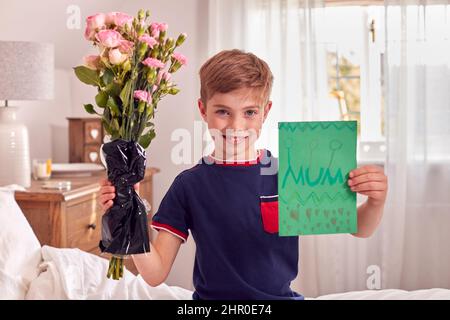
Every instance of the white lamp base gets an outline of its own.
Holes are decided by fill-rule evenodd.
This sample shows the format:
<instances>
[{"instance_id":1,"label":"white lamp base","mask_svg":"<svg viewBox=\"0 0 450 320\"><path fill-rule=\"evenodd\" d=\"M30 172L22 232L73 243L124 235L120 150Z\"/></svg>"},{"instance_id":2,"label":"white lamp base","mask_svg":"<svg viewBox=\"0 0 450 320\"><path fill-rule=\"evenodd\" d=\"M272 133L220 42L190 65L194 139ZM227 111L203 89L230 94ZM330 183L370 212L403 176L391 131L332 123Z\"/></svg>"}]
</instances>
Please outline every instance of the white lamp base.
<instances>
[{"instance_id":1,"label":"white lamp base","mask_svg":"<svg viewBox=\"0 0 450 320\"><path fill-rule=\"evenodd\" d=\"M0 186L3 186L11 184L17 184L27 188L31 186L31 176L29 142L28 131L25 125L17 122L17 107L9 107L0 107Z\"/></svg>"}]
</instances>

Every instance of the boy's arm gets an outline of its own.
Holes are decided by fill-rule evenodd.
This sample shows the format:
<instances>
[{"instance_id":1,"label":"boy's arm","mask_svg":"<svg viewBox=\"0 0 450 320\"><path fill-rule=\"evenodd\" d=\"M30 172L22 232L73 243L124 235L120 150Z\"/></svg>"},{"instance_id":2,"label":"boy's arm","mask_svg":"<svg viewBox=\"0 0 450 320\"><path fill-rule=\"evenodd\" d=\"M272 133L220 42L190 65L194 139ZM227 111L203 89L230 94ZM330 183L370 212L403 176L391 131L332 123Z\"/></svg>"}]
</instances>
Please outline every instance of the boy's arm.
<instances>
[{"instance_id":1,"label":"boy's arm","mask_svg":"<svg viewBox=\"0 0 450 320\"><path fill-rule=\"evenodd\" d=\"M368 200L358 207L357 211L358 217L357 222L358 220L358 232L351 235L361 238L367 238L371 236L374 232L378 226L381 220L383 213L383 205L374 205L370 204L370 200Z\"/></svg>"},{"instance_id":2,"label":"boy's arm","mask_svg":"<svg viewBox=\"0 0 450 320\"><path fill-rule=\"evenodd\" d=\"M181 239L164 230L160 230L157 234L156 241L150 243L150 252L145 254L132 255L133 260L140 274L147 283L152 286L156 286L165 281L170 271L182 241ZM106 179L102 179L100 182L100 195L99 199L102 210L105 212L113 205L113 200L115 197L115 189L111 182ZM139 183L134 185L135 190L139 193Z\"/></svg>"},{"instance_id":3,"label":"boy's arm","mask_svg":"<svg viewBox=\"0 0 450 320\"><path fill-rule=\"evenodd\" d=\"M368 196L367 201L358 207L358 232L351 235L356 237L367 238L373 234L381 221L388 188L387 176L383 173L383 168L372 165L366 165L351 171L349 175L348 185L349 185L352 191Z\"/></svg>"},{"instance_id":4,"label":"boy's arm","mask_svg":"<svg viewBox=\"0 0 450 320\"><path fill-rule=\"evenodd\" d=\"M132 255L133 260L137 269L144 280L151 286L157 286L165 281L170 271L181 244L182 240L168 232L163 230L159 230L157 235L156 240L150 244L151 251L148 253Z\"/></svg>"}]
</instances>

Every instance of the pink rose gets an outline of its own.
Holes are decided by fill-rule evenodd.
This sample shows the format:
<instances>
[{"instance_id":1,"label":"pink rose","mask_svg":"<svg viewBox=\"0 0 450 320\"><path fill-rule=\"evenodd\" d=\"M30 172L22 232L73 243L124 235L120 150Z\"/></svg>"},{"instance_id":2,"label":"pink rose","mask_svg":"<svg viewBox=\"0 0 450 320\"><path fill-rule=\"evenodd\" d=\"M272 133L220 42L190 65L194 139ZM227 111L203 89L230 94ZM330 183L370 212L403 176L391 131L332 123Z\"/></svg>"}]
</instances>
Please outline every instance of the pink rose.
<instances>
[{"instance_id":1,"label":"pink rose","mask_svg":"<svg viewBox=\"0 0 450 320\"><path fill-rule=\"evenodd\" d=\"M150 58L147 58L143 61L141 62L145 65L149 67L160 68L164 68L165 64L160 61L160 60L152 58L148 57Z\"/></svg>"},{"instance_id":2,"label":"pink rose","mask_svg":"<svg viewBox=\"0 0 450 320\"><path fill-rule=\"evenodd\" d=\"M158 72L158 73L157 83L159 84L163 78L167 83L171 78L171 74L169 72L165 71L162 71L162 70Z\"/></svg>"},{"instance_id":3,"label":"pink rose","mask_svg":"<svg viewBox=\"0 0 450 320\"><path fill-rule=\"evenodd\" d=\"M99 13L94 15L93 15L86 18L86 23L87 27L91 30L100 29L104 27L105 27L105 16L103 13Z\"/></svg>"},{"instance_id":4,"label":"pink rose","mask_svg":"<svg viewBox=\"0 0 450 320\"><path fill-rule=\"evenodd\" d=\"M87 26L85 30L84 36L86 40L92 41L96 40L95 39L96 32L95 29L91 29Z\"/></svg>"},{"instance_id":5,"label":"pink rose","mask_svg":"<svg viewBox=\"0 0 450 320\"><path fill-rule=\"evenodd\" d=\"M96 32L100 29L104 29L105 27L105 15L101 13L100 13L93 15L86 18L86 26L85 33L84 35L86 40L94 41Z\"/></svg>"},{"instance_id":6,"label":"pink rose","mask_svg":"<svg viewBox=\"0 0 450 320\"><path fill-rule=\"evenodd\" d=\"M158 38L160 33L158 25L159 25L159 24L155 22L156 23L152 23L150 27L151 32L151 36L155 38Z\"/></svg>"},{"instance_id":7,"label":"pink rose","mask_svg":"<svg viewBox=\"0 0 450 320\"><path fill-rule=\"evenodd\" d=\"M116 25L121 27L125 25L126 24L130 27L131 27L133 19L133 17L124 13L119 12L115 14L114 21Z\"/></svg>"},{"instance_id":8,"label":"pink rose","mask_svg":"<svg viewBox=\"0 0 450 320\"><path fill-rule=\"evenodd\" d=\"M142 90L135 90L134 93L134 98L144 102L150 103L152 99L152 97L150 93L146 91Z\"/></svg>"},{"instance_id":9,"label":"pink rose","mask_svg":"<svg viewBox=\"0 0 450 320\"><path fill-rule=\"evenodd\" d=\"M151 22L150 29L153 30L159 30L159 23L155 22L153 22L152 24Z\"/></svg>"},{"instance_id":10,"label":"pink rose","mask_svg":"<svg viewBox=\"0 0 450 320\"><path fill-rule=\"evenodd\" d=\"M122 40L120 43L119 47L118 47L121 52L124 53L130 54L133 49L134 46L134 42L126 40Z\"/></svg>"},{"instance_id":11,"label":"pink rose","mask_svg":"<svg viewBox=\"0 0 450 320\"><path fill-rule=\"evenodd\" d=\"M113 24L117 26L122 27L126 24L130 27L131 27L133 19L133 17L127 14L120 12L111 12L106 15L106 23L109 24Z\"/></svg>"},{"instance_id":12,"label":"pink rose","mask_svg":"<svg viewBox=\"0 0 450 320\"><path fill-rule=\"evenodd\" d=\"M114 65L119 64L123 62L127 59L127 55L122 53L119 49L112 49L109 51L109 55L108 55L110 63Z\"/></svg>"},{"instance_id":13,"label":"pink rose","mask_svg":"<svg viewBox=\"0 0 450 320\"><path fill-rule=\"evenodd\" d=\"M153 48L154 45L158 43L155 39L147 34L145 34L139 37L139 41L147 43L150 48Z\"/></svg>"},{"instance_id":14,"label":"pink rose","mask_svg":"<svg viewBox=\"0 0 450 320\"><path fill-rule=\"evenodd\" d=\"M168 24L166 23L159 23L159 30L162 31L167 31L168 27Z\"/></svg>"},{"instance_id":15,"label":"pink rose","mask_svg":"<svg viewBox=\"0 0 450 320\"><path fill-rule=\"evenodd\" d=\"M114 30L102 30L97 33L96 38L99 43L105 47L112 48L116 47L120 45L123 39L120 33Z\"/></svg>"},{"instance_id":16,"label":"pink rose","mask_svg":"<svg viewBox=\"0 0 450 320\"><path fill-rule=\"evenodd\" d=\"M89 55L84 57L84 65L93 70L98 70L100 67L100 56L98 55Z\"/></svg>"},{"instance_id":17,"label":"pink rose","mask_svg":"<svg viewBox=\"0 0 450 320\"><path fill-rule=\"evenodd\" d=\"M158 38L160 34L161 31L165 31L168 29L168 25L167 23L163 23L153 22L150 27L151 33L153 37Z\"/></svg>"},{"instance_id":18,"label":"pink rose","mask_svg":"<svg viewBox=\"0 0 450 320\"><path fill-rule=\"evenodd\" d=\"M108 25L114 24L114 19L116 12L110 12L105 15L105 23Z\"/></svg>"},{"instance_id":19,"label":"pink rose","mask_svg":"<svg viewBox=\"0 0 450 320\"><path fill-rule=\"evenodd\" d=\"M176 53L176 52L172 54L172 58L173 58L179 62L183 65L186 65L187 64L187 60L186 56L182 55L184 54L178 53Z\"/></svg>"}]
</instances>

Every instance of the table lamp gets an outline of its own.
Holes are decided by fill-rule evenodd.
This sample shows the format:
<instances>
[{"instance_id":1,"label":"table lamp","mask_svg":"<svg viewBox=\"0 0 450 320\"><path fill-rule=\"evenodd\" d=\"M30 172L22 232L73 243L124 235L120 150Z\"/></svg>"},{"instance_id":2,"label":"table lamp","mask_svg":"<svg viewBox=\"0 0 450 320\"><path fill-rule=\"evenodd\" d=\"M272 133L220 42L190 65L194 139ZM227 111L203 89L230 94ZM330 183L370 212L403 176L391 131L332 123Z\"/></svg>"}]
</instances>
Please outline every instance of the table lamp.
<instances>
[{"instance_id":1,"label":"table lamp","mask_svg":"<svg viewBox=\"0 0 450 320\"><path fill-rule=\"evenodd\" d=\"M4 105L0 107L0 186L12 184L17 184L27 188L31 186L31 172L30 155L28 131L25 125L19 122L17 118L18 107L10 106L7 100L53 100L54 88L54 44L44 43L13 41L0 41L0 99L5 101Z\"/></svg>"}]
</instances>

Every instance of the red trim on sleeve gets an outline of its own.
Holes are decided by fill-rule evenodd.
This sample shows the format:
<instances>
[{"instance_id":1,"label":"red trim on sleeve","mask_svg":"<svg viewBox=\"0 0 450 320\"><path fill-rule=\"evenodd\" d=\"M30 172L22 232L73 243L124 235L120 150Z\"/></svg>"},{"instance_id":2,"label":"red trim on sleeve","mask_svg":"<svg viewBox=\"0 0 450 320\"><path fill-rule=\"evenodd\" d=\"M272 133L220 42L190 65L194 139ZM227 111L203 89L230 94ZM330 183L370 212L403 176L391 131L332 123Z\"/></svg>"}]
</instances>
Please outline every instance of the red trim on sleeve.
<instances>
[{"instance_id":1,"label":"red trim on sleeve","mask_svg":"<svg viewBox=\"0 0 450 320\"><path fill-rule=\"evenodd\" d=\"M164 229L175 234L175 235L180 237L181 238L185 241L187 241L188 235L169 225L160 223L153 221L152 221L151 225L156 229Z\"/></svg>"}]
</instances>

